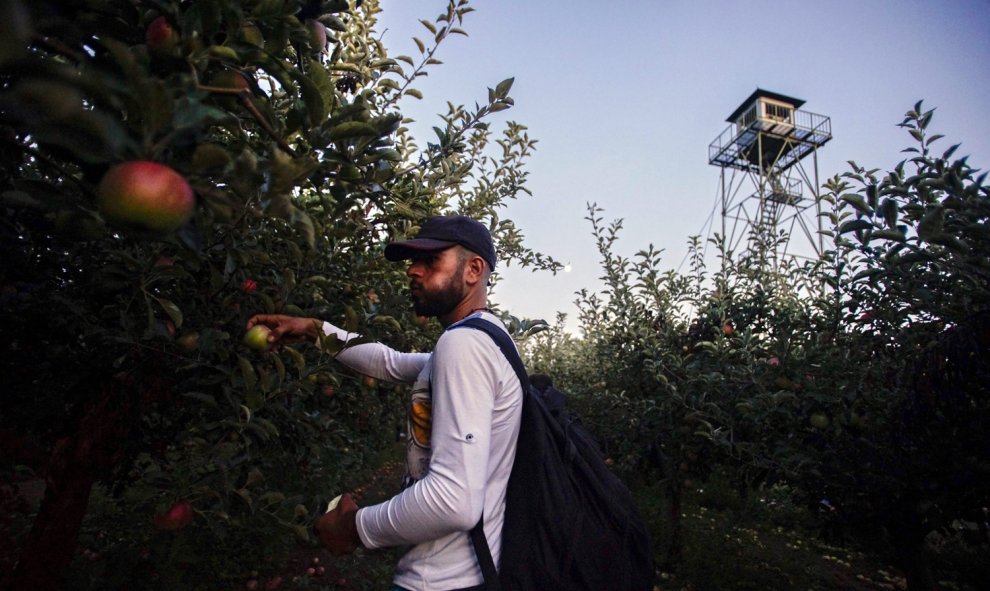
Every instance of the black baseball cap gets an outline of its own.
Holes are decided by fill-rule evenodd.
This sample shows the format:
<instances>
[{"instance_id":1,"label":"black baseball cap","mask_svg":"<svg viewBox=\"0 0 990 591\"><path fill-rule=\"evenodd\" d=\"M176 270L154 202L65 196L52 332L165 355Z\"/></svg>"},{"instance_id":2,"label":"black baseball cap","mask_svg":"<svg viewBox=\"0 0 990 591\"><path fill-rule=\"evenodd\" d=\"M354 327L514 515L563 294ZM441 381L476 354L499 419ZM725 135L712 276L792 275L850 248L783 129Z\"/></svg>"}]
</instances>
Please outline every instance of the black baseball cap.
<instances>
[{"instance_id":1,"label":"black baseball cap","mask_svg":"<svg viewBox=\"0 0 990 591\"><path fill-rule=\"evenodd\" d=\"M384 253L387 260L396 261L408 259L420 252L444 250L455 245L460 245L472 251L484 259L493 271L496 263L496 254L491 235L487 227L475 220L461 214L453 216L435 216L426 220L415 237L409 240L393 242L386 245Z\"/></svg>"}]
</instances>

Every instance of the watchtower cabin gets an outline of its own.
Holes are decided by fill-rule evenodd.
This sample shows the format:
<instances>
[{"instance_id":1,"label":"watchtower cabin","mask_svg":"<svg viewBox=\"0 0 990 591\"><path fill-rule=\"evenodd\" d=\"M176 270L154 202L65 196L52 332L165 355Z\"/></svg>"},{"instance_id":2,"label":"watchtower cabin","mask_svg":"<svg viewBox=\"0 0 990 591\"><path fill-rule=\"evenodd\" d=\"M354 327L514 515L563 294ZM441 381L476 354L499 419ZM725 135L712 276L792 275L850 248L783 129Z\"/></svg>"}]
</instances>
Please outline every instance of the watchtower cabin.
<instances>
[{"instance_id":1,"label":"watchtower cabin","mask_svg":"<svg viewBox=\"0 0 990 591\"><path fill-rule=\"evenodd\" d=\"M818 208L817 149L831 139L830 119L826 116L800 110L806 101L758 88L726 118L729 125L709 146L709 163L721 167L721 193L724 233L730 230L739 237L751 235L754 228L762 232L777 232L781 224L793 220L791 227L785 228L791 235L800 226L820 255L821 239L801 216L803 210L813 205ZM736 201L744 183L752 185L751 203ZM811 155L813 171L806 170L801 161ZM787 215L787 207L793 207L792 215ZM806 184L811 195L805 195ZM726 219L733 223L729 229Z\"/></svg>"}]
</instances>

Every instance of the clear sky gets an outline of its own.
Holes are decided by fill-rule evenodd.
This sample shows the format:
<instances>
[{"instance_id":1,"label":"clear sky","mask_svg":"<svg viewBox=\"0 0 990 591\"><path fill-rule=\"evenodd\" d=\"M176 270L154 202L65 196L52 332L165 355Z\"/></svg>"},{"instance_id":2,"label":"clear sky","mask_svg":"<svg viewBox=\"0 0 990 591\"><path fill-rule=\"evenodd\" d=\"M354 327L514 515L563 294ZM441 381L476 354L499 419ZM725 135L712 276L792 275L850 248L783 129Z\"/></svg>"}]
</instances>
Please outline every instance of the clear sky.
<instances>
[{"instance_id":1,"label":"clear sky","mask_svg":"<svg viewBox=\"0 0 990 591\"><path fill-rule=\"evenodd\" d=\"M512 203L504 213L524 232L528 245L571 265L573 271L554 275L504 267L493 300L518 317L553 319L558 311L569 313L571 329L576 326L575 291L584 288L599 290L601 271L585 203L597 202L606 220L622 218L625 226L616 252L627 257L651 244L663 250L667 268L681 267L689 235L708 234L707 222L719 195L719 168L708 164L708 145L729 125L724 121L757 87L807 101L801 110L830 116L833 138L819 150L820 180L849 170L848 159L870 168L892 169L912 140L897 124L917 100L924 99L926 108L937 107L932 129L946 136L935 147L961 143L957 156L969 155L972 166L990 168L990 0L630 0L625 2L524 0L474 0L463 26L470 36L453 36L436 56L444 62L420 82L424 100L408 99L401 108L426 131L413 127L422 145L447 101L468 105L485 100L486 88L512 76L515 106L495 119L521 122L539 142L529 165L529 188L535 196ZM419 55L411 38L430 36L417 19L433 19L447 7L444 0L382 0L381 32L391 55Z\"/></svg>"}]
</instances>

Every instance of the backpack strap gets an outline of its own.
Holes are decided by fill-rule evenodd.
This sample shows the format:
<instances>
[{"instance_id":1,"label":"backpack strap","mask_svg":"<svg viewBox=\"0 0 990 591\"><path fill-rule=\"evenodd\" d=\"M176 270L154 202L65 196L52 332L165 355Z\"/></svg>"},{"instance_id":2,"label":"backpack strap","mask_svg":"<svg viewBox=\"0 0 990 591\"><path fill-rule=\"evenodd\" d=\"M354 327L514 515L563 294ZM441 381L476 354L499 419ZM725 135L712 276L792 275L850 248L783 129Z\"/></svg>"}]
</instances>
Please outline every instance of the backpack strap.
<instances>
[{"instance_id":1,"label":"backpack strap","mask_svg":"<svg viewBox=\"0 0 990 591\"><path fill-rule=\"evenodd\" d=\"M484 578L486 591L501 591L498 575L484 531L483 526L484 517L482 516L474 527L470 530L469 535L477 557Z\"/></svg>"},{"instance_id":2,"label":"backpack strap","mask_svg":"<svg viewBox=\"0 0 990 591\"><path fill-rule=\"evenodd\" d=\"M524 396L528 393L529 385L529 378L522 360L517 351L511 337L506 332L490 322L480 317L470 317L453 328L460 328L465 327L480 330L490 336L503 353L517 375L522 385Z\"/></svg>"},{"instance_id":3,"label":"backpack strap","mask_svg":"<svg viewBox=\"0 0 990 591\"><path fill-rule=\"evenodd\" d=\"M529 380L522 361L509 335L505 332L490 322L479 317L471 317L454 327L459 328L463 327L477 329L489 335L498 346L516 373L522 386L524 396L527 395ZM484 516L478 522L470 531L470 539L475 550L484 579L487 591L501 591L496 567L483 528Z\"/></svg>"}]
</instances>

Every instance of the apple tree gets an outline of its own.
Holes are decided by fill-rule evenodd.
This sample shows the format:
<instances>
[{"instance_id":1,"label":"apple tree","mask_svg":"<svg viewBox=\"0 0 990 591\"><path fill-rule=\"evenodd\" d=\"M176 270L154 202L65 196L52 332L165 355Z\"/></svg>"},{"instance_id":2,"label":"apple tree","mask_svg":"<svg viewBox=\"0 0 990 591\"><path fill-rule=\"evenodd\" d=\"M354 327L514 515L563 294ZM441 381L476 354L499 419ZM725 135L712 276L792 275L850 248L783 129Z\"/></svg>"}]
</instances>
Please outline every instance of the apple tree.
<instances>
[{"instance_id":1,"label":"apple tree","mask_svg":"<svg viewBox=\"0 0 990 591\"><path fill-rule=\"evenodd\" d=\"M916 143L904 151L910 156L886 174L858 166L829 182L834 248L823 263L821 279L830 289L818 304L819 345L806 369L811 378L802 401L813 422L803 437L778 440L789 470L808 494L829 500L831 520L857 535L870 536L892 547L912 590L934 588L935 581L925 536L955 520L977 521L990 500L990 442L985 433L990 414L987 365L983 359L990 343L990 198L985 178L963 158L952 159L959 145L937 152L933 146L942 136L929 131L935 110L923 110L920 101L901 122Z\"/></svg>"},{"instance_id":2,"label":"apple tree","mask_svg":"<svg viewBox=\"0 0 990 591\"><path fill-rule=\"evenodd\" d=\"M400 110L404 101L422 99L415 82L438 65L438 49L462 34L468 0L451 0L424 28L416 56L389 56L376 27L380 8L374 0L73 0L69 2L12 0L0 8L0 241L6 254L0 277L0 303L6 331L3 348L4 397L0 431L6 444L0 476L16 490L39 486L45 491L37 506L26 500L16 510L22 529L4 530L3 585L18 588L207 588L243 582L246 572L277 569L286 551L308 539L309 523L329 496L357 485L379 451L391 444L402 420L401 389L345 371L332 360L337 342L260 350L243 340L246 320L259 311L317 316L401 348L428 349L437 326L416 324L403 295L404 269L382 260L384 242L409 236L427 215L458 210L489 221L504 259L553 271L557 262L525 247L516 227L496 214L505 202L527 192L523 167L534 146L524 126L509 121L497 137L490 121L512 105L510 79L495 85L474 108L449 104L431 142L420 148Z\"/></svg>"},{"instance_id":3,"label":"apple tree","mask_svg":"<svg viewBox=\"0 0 990 591\"><path fill-rule=\"evenodd\" d=\"M684 491L722 467L730 472L743 492L767 476L767 471L750 438L755 439L746 402L759 392L778 392L777 379L784 380L779 360L794 347L795 318L804 313L795 286L801 283L765 266L760 250L737 259L718 243L723 265L710 276L697 239L690 241L691 271L684 274L662 268L662 252L651 246L628 258L615 253L622 222L604 223L596 206L590 206L588 216L601 258L604 286L602 293L578 292L582 340L559 352L550 362L539 359L553 354L536 348L533 357L562 379L561 385L574 394L572 405L597 436L619 471L662 492L665 503L661 517L667 528L657 540L664 566L674 569L681 559L682 548L680 520Z\"/></svg>"}]
</instances>

